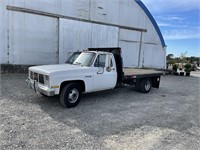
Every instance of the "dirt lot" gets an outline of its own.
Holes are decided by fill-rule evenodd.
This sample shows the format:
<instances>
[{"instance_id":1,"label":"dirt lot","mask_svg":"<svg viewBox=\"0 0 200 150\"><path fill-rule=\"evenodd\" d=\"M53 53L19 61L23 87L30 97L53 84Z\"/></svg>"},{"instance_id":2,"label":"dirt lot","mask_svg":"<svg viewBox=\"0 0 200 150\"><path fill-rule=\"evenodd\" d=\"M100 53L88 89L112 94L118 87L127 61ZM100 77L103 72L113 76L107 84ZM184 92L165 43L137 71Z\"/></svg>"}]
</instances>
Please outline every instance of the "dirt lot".
<instances>
[{"instance_id":1,"label":"dirt lot","mask_svg":"<svg viewBox=\"0 0 200 150\"><path fill-rule=\"evenodd\" d=\"M200 71L191 77L163 76L161 81L161 85L160 89L154 89L148 94L142 94L135 91L133 87L119 88L114 90L84 95L81 102L76 108L68 109L62 107L59 102L58 97L47 98L35 93L27 88L25 82L27 75L23 74L5 74L1 75L1 84L0 115L0 150L17 149L62 149L66 150L73 149L103 149L117 149L122 150L126 149L137 150L167 150L171 149L186 150L199 150L200 144Z\"/></svg>"}]
</instances>

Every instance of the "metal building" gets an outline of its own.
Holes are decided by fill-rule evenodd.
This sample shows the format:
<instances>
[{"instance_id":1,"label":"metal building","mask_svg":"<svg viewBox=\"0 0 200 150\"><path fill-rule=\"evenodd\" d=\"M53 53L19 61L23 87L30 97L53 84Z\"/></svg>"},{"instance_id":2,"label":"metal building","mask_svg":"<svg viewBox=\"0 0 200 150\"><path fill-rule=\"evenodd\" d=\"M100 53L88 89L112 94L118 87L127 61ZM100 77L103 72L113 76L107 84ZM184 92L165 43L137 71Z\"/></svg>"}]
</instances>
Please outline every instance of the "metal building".
<instances>
[{"instance_id":1,"label":"metal building","mask_svg":"<svg viewBox=\"0 0 200 150\"><path fill-rule=\"evenodd\" d=\"M31 0L0 0L0 64L10 64L31 65L64 63L71 53L74 51L86 49L90 47L121 47L125 67L144 67L165 68L166 60L166 47L161 33L154 19L148 10L140 0Z\"/></svg>"}]
</instances>

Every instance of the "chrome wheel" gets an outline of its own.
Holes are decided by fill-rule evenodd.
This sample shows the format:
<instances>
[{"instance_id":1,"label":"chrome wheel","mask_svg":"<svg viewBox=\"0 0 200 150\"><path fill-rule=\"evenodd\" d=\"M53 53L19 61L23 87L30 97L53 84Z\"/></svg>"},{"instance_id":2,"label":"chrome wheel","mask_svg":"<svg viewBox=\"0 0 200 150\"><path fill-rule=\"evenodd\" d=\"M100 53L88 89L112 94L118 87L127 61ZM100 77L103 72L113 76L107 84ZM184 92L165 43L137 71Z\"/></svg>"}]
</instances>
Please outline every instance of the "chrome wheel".
<instances>
[{"instance_id":1,"label":"chrome wheel","mask_svg":"<svg viewBox=\"0 0 200 150\"><path fill-rule=\"evenodd\" d=\"M65 107L71 108L77 106L80 101L81 97L81 88L79 84L75 83L70 83L66 85L62 88L60 95L60 100L61 104Z\"/></svg>"},{"instance_id":2,"label":"chrome wheel","mask_svg":"<svg viewBox=\"0 0 200 150\"><path fill-rule=\"evenodd\" d=\"M68 95L68 99L70 103L74 103L78 100L79 96L79 91L78 90L74 88L75 89L70 90Z\"/></svg>"},{"instance_id":3,"label":"chrome wheel","mask_svg":"<svg viewBox=\"0 0 200 150\"><path fill-rule=\"evenodd\" d=\"M148 91L149 91L151 87L151 83L148 79L145 84L145 90Z\"/></svg>"},{"instance_id":4,"label":"chrome wheel","mask_svg":"<svg viewBox=\"0 0 200 150\"><path fill-rule=\"evenodd\" d=\"M151 90L152 86L152 82L150 78L145 78L147 79L142 79L140 83L140 92L145 93L147 93Z\"/></svg>"}]
</instances>

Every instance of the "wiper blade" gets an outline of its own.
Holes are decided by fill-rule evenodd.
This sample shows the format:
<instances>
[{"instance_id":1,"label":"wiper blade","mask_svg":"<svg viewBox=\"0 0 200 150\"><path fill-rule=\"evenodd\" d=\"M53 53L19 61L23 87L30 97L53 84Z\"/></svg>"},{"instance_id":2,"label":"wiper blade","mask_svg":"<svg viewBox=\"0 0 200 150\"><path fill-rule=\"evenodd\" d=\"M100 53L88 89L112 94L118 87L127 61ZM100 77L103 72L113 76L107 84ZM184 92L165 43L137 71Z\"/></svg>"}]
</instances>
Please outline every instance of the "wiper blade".
<instances>
[{"instance_id":1,"label":"wiper blade","mask_svg":"<svg viewBox=\"0 0 200 150\"><path fill-rule=\"evenodd\" d=\"M67 62L66 60L65 64L73 64L71 62Z\"/></svg>"},{"instance_id":2,"label":"wiper blade","mask_svg":"<svg viewBox=\"0 0 200 150\"><path fill-rule=\"evenodd\" d=\"M81 63L79 62L74 62L73 64L81 65Z\"/></svg>"}]
</instances>

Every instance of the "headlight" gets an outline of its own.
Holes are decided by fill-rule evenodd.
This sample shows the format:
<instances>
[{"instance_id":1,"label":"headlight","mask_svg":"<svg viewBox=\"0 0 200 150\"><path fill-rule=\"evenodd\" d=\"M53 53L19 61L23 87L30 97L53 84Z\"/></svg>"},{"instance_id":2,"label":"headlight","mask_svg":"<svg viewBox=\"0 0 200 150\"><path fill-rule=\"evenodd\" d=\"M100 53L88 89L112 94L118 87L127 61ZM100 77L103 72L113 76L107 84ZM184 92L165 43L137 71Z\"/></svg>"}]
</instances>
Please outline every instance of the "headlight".
<instances>
[{"instance_id":1,"label":"headlight","mask_svg":"<svg viewBox=\"0 0 200 150\"><path fill-rule=\"evenodd\" d=\"M44 78L44 84L48 86L49 86L49 76L45 75Z\"/></svg>"},{"instance_id":2,"label":"headlight","mask_svg":"<svg viewBox=\"0 0 200 150\"><path fill-rule=\"evenodd\" d=\"M31 71L30 70L28 71L29 77L30 79L31 77Z\"/></svg>"}]
</instances>

